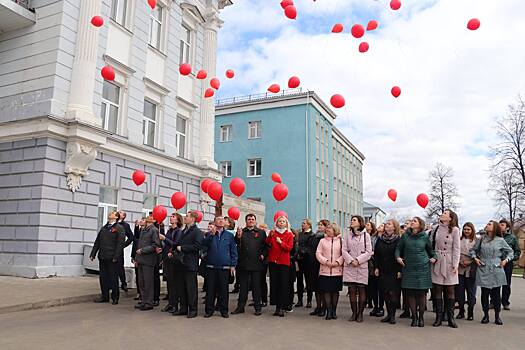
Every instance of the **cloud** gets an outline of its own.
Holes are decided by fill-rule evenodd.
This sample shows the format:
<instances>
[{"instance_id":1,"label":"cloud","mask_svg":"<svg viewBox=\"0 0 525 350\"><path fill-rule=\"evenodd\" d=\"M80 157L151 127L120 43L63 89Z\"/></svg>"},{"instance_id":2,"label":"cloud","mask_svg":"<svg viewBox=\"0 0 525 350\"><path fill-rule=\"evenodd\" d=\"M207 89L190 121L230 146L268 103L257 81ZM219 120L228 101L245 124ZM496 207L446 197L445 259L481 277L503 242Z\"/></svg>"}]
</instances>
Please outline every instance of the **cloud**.
<instances>
[{"instance_id":1,"label":"cloud","mask_svg":"<svg viewBox=\"0 0 525 350\"><path fill-rule=\"evenodd\" d=\"M428 190L428 172L437 161L453 167L461 199L460 218L480 225L495 216L496 207L488 194L489 146L495 142L494 119L506 111L506 107L520 91L525 91L525 80L519 77L525 69L525 47L521 43L525 35L525 25L521 17L525 10L525 2L521 0L483 1L433 0L405 0L400 11L390 11L387 1L367 1L339 0L296 1L300 16L298 21L284 20L278 1L240 1L224 12L225 24L221 32L218 65L220 71L230 67L236 68L236 79L228 82L221 93L222 97L264 92L271 83L278 82L284 87L290 75L301 77L303 87L315 91L327 101L334 92L346 96L347 106L338 112L337 125L345 134L367 157L364 169L365 199L397 214L422 214L415 204L415 195ZM379 20L380 28L359 40L348 34L328 34L333 24L342 20L348 29L352 23L365 23L373 17ZM481 18L481 28L474 32L466 30L466 22L473 17ZM400 194L394 207L385 194L389 188L396 188ZM395 100L389 93L393 84L402 87L402 96ZM357 48L361 40L369 42L370 50L365 54L359 53ZM237 45L228 40L233 36L240 38ZM270 17L262 17L262 13L272 13Z\"/></svg>"}]
</instances>

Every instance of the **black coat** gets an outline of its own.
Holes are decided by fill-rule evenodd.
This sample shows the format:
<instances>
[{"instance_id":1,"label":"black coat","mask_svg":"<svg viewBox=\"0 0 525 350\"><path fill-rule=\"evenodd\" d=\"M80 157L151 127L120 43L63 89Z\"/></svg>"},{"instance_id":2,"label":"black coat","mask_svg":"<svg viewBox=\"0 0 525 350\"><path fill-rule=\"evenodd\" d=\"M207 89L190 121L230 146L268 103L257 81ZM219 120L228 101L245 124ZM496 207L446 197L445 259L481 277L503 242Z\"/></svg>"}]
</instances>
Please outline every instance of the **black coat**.
<instances>
[{"instance_id":1,"label":"black coat","mask_svg":"<svg viewBox=\"0 0 525 350\"><path fill-rule=\"evenodd\" d=\"M386 242L380 238L379 238L376 243L374 251L374 269L379 269L379 282L381 289L386 290L400 289L401 279L397 279L397 275L402 269L401 265L396 262L395 251L400 239L399 238L390 242Z\"/></svg>"},{"instance_id":2,"label":"black coat","mask_svg":"<svg viewBox=\"0 0 525 350\"><path fill-rule=\"evenodd\" d=\"M199 253L201 249L202 245L203 237L203 233L195 224L190 227L186 227L181 234L180 240L176 241L176 246L181 246L181 250L183 254L183 267L175 265L175 268L179 270L182 268L186 271L198 271L199 259Z\"/></svg>"},{"instance_id":3,"label":"black coat","mask_svg":"<svg viewBox=\"0 0 525 350\"><path fill-rule=\"evenodd\" d=\"M315 258L315 251L312 251L312 247L309 244L310 238L316 234L312 231L308 232L301 231L298 235L297 242L296 256L295 257L297 261L302 261L300 260L306 261L306 260Z\"/></svg>"},{"instance_id":4,"label":"black coat","mask_svg":"<svg viewBox=\"0 0 525 350\"><path fill-rule=\"evenodd\" d=\"M164 242L163 240L162 243L162 258L163 262L169 261L168 254L169 253L175 251L176 247L176 242L180 237L182 230L181 228L172 228L170 227L166 233Z\"/></svg>"},{"instance_id":5,"label":"black coat","mask_svg":"<svg viewBox=\"0 0 525 350\"><path fill-rule=\"evenodd\" d=\"M244 228L242 231L242 237L236 239L239 253L237 267L238 270L249 271L262 271L264 268L264 262L268 254L268 246L265 241L267 236L264 230L256 228L252 229ZM261 260L261 256L265 257Z\"/></svg>"},{"instance_id":6,"label":"black coat","mask_svg":"<svg viewBox=\"0 0 525 350\"><path fill-rule=\"evenodd\" d=\"M129 246L129 245L133 243L134 239L134 234L131 229L129 224L127 223L128 222L122 221L118 223L123 227L125 234L125 235L127 238L125 242L124 248Z\"/></svg>"},{"instance_id":7,"label":"black coat","mask_svg":"<svg viewBox=\"0 0 525 350\"><path fill-rule=\"evenodd\" d=\"M137 250L141 250L141 254L136 254L135 259L138 264L149 266L155 266L158 262L158 255L156 249L161 247L158 230L154 225L150 225L142 230L138 243Z\"/></svg>"},{"instance_id":8,"label":"black coat","mask_svg":"<svg viewBox=\"0 0 525 350\"><path fill-rule=\"evenodd\" d=\"M125 237L124 229L121 225L117 224L112 225L108 223L100 229L91 252L90 257L94 258L98 255L98 260L116 260L122 256L123 252Z\"/></svg>"},{"instance_id":9,"label":"black coat","mask_svg":"<svg viewBox=\"0 0 525 350\"><path fill-rule=\"evenodd\" d=\"M136 255L136 251L138 248L138 244L142 230L138 225L135 225L134 232L133 243L131 253L131 257L134 261Z\"/></svg>"}]
</instances>

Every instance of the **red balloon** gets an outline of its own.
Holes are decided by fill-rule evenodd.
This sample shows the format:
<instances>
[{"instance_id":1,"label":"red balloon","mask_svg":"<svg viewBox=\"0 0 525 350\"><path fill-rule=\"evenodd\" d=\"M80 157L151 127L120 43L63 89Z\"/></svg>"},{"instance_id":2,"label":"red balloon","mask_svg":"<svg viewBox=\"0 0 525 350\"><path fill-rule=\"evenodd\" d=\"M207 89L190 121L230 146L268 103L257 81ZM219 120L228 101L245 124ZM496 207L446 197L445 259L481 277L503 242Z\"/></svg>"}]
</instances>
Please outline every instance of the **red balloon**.
<instances>
[{"instance_id":1,"label":"red balloon","mask_svg":"<svg viewBox=\"0 0 525 350\"><path fill-rule=\"evenodd\" d=\"M199 70L196 76L197 79L202 79L200 80L206 79L207 75L207 72L204 70Z\"/></svg>"},{"instance_id":2,"label":"red balloon","mask_svg":"<svg viewBox=\"0 0 525 350\"><path fill-rule=\"evenodd\" d=\"M344 28L343 24L339 23L338 23L334 25L332 29L332 33L339 33L343 32Z\"/></svg>"},{"instance_id":3,"label":"red balloon","mask_svg":"<svg viewBox=\"0 0 525 350\"><path fill-rule=\"evenodd\" d=\"M198 216L196 220L197 224L198 223L202 222L203 218L203 214L202 211L196 210L192 211L198 214L196 215Z\"/></svg>"},{"instance_id":4,"label":"red balloon","mask_svg":"<svg viewBox=\"0 0 525 350\"><path fill-rule=\"evenodd\" d=\"M207 193L209 185L214 181L210 179L204 179L201 183L201 190L206 193Z\"/></svg>"},{"instance_id":5,"label":"red balloon","mask_svg":"<svg viewBox=\"0 0 525 350\"><path fill-rule=\"evenodd\" d=\"M226 77L230 79L234 78L235 74L233 70L232 69L228 69L226 72Z\"/></svg>"},{"instance_id":6,"label":"red balloon","mask_svg":"<svg viewBox=\"0 0 525 350\"><path fill-rule=\"evenodd\" d=\"M107 65L102 68L101 73L102 76L105 80L112 81L115 79L115 72L113 68L113 67Z\"/></svg>"},{"instance_id":7,"label":"red balloon","mask_svg":"<svg viewBox=\"0 0 525 350\"><path fill-rule=\"evenodd\" d=\"M397 197L397 191L393 189L390 189L388 192L388 197L394 202L396 201Z\"/></svg>"},{"instance_id":8,"label":"red balloon","mask_svg":"<svg viewBox=\"0 0 525 350\"><path fill-rule=\"evenodd\" d=\"M208 187L208 194L212 200L219 201L222 196L223 192L221 184L217 182L213 181Z\"/></svg>"},{"instance_id":9,"label":"red balloon","mask_svg":"<svg viewBox=\"0 0 525 350\"><path fill-rule=\"evenodd\" d=\"M277 84L272 84L268 89L269 92L275 93L279 93L280 91L280 86Z\"/></svg>"},{"instance_id":10,"label":"red balloon","mask_svg":"<svg viewBox=\"0 0 525 350\"><path fill-rule=\"evenodd\" d=\"M339 94L336 94L332 96L330 100L331 104L334 108L341 108L345 106L345 100L343 96Z\"/></svg>"},{"instance_id":11,"label":"red balloon","mask_svg":"<svg viewBox=\"0 0 525 350\"><path fill-rule=\"evenodd\" d=\"M285 14L287 18L292 19L296 19L297 15L297 10L295 6L293 5L288 5L285 9Z\"/></svg>"},{"instance_id":12,"label":"red balloon","mask_svg":"<svg viewBox=\"0 0 525 350\"><path fill-rule=\"evenodd\" d=\"M220 80L217 78L212 78L210 81L210 86L216 90L218 90L220 86Z\"/></svg>"},{"instance_id":13,"label":"red balloon","mask_svg":"<svg viewBox=\"0 0 525 350\"><path fill-rule=\"evenodd\" d=\"M401 94L401 88L397 86L394 86L391 90L391 94L396 98L398 98Z\"/></svg>"},{"instance_id":14,"label":"red balloon","mask_svg":"<svg viewBox=\"0 0 525 350\"><path fill-rule=\"evenodd\" d=\"M171 200L172 206L177 210L181 209L182 208L186 205L186 195L182 192L176 192L172 195Z\"/></svg>"},{"instance_id":15,"label":"red balloon","mask_svg":"<svg viewBox=\"0 0 525 350\"><path fill-rule=\"evenodd\" d=\"M91 24L96 27L101 27L104 23L104 19L100 16L93 16L91 20Z\"/></svg>"},{"instance_id":16,"label":"red balloon","mask_svg":"<svg viewBox=\"0 0 525 350\"><path fill-rule=\"evenodd\" d=\"M238 220L240 216L240 210L236 207L232 207L228 209L228 217L229 217L234 220Z\"/></svg>"},{"instance_id":17,"label":"red balloon","mask_svg":"<svg viewBox=\"0 0 525 350\"><path fill-rule=\"evenodd\" d=\"M151 8L151 9L155 9L155 8L157 4L157 0L148 0L148 3Z\"/></svg>"},{"instance_id":18,"label":"red balloon","mask_svg":"<svg viewBox=\"0 0 525 350\"><path fill-rule=\"evenodd\" d=\"M288 214L286 212L282 210L278 210L274 215L274 222L276 222L278 218L282 216L287 218L288 220Z\"/></svg>"},{"instance_id":19,"label":"red balloon","mask_svg":"<svg viewBox=\"0 0 525 350\"><path fill-rule=\"evenodd\" d=\"M275 185L272 192L275 199L275 200L279 202L285 200L288 195L288 189L286 185L281 183L279 183Z\"/></svg>"},{"instance_id":20,"label":"red balloon","mask_svg":"<svg viewBox=\"0 0 525 350\"><path fill-rule=\"evenodd\" d=\"M159 223L163 222L164 220L167 216L167 209L161 205L158 205L154 207L152 213L153 218Z\"/></svg>"},{"instance_id":21,"label":"red balloon","mask_svg":"<svg viewBox=\"0 0 525 350\"><path fill-rule=\"evenodd\" d=\"M283 9L285 9L287 6L294 5L294 4L293 0L282 0L280 4Z\"/></svg>"},{"instance_id":22,"label":"red balloon","mask_svg":"<svg viewBox=\"0 0 525 350\"><path fill-rule=\"evenodd\" d=\"M401 6L401 1L399 0L391 0L390 5L391 9L394 10L398 10Z\"/></svg>"},{"instance_id":23,"label":"red balloon","mask_svg":"<svg viewBox=\"0 0 525 350\"><path fill-rule=\"evenodd\" d=\"M213 97L215 93L215 90L212 88L207 88L205 91L204 97L207 98Z\"/></svg>"},{"instance_id":24,"label":"red balloon","mask_svg":"<svg viewBox=\"0 0 525 350\"><path fill-rule=\"evenodd\" d=\"M236 178L232 179L229 186L231 191L235 196L240 197L245 192L246 186L244 181L240 178Z\"/></svg>"},{"instance_id":25,"label":"red balloon","mask_svg":"<svg viewBox=\"0 0 525 350\"><path fill-rule=\"evenodd\" d=\"M298 88L300 85L300 79L298 77L294 76L291 76L288 82L288 87L291 89Z\"/></svg>"},{"instance_id":26,"label":"red balloon","mask_svg":"<svg viewBox=\"0 0 525 350\"><path fill-rule=\"evenodd\" d=\"M361 42L359 46L359 52L364 53L368 51L369 49L369 44L366 42Z\"/></svg>"},{"instance_id":27,"label":"red balloon","mask_svg":"<svg viewBox=\"0 0 525 350\"><path fill-rule=\"evenodd\" d=\"M271 177L272 181L278 183L282 183L282 180L280 174L276 173L272 173Z\"/></svg>"},{"instance_id":28,"label":"red balloon","mask_svg":"<svg viewBox=\"0 0 525 350\"><path fill-rule=\"evenodd\" d=\"M184 63L179 66L179 73L184 76L191 74L192 69L190 64L186 63Z\"/></svg>"},{"instance_id":29,"label":"red balloon","mask_svg":"<svg viewBox=\"0 0 525 350\"><path fill-rule=\"evenodd\" d=\"M476 18L474 18L468 21L467 27L468 29L473 31L478 29L480 26L480 20Z\"/></svg>"},{"instance_id":30,"label":"red balloon","mask_svg":"<svg viewBox=\"0 0 525 350\"><path fill-rule=\"evenodd\" d=\"M424 209L426 208L429 202L429 199L427 195L423 193L422 193L418 195L416 200L417 200L418 205Z\"/></svg>"},{"instance_id":31,"label":"red balloon","mask_svg":"<svg viewBox=\"0 0 525 350\"><path fill-rule=\"evenodd\" d=\"M378 25L378 22L375 20L370 20L367 25L367 31L371 31L377 29Z\"/></svg>"},{"instance_id":32,"label":"red balloon","mask_svg":"<svg viewBox=\"0 0 525 350\"><path fill-rule=\"evenodd\" d=\"M135 170L132 175L132 179L134 183L138 186L139 186L145 182L146 176L144 172L140 170Z\"/></svg>"},{"instance_id":33,"label":"red balloon","mask_svg":"<svg viewBox=\"0 0 525 350\"><path fill-rule=\"evenodd\" d=\"M355 24L351 29L351 34L356 38L360 38L364 35L365 31L364 27L360 24Z\"/></svg>"}]
</instances>

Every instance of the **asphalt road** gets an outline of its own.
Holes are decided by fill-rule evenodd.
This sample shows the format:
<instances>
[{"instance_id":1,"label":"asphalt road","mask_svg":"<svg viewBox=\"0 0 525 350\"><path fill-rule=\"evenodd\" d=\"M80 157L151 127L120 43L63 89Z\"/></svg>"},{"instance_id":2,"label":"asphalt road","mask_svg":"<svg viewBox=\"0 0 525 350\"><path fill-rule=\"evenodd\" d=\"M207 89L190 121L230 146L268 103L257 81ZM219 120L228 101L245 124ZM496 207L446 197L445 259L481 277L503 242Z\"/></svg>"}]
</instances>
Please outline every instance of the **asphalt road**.
<instances>
[{"instance_id":1,"label":"asphalt road","mask_svg":"<svg viewBox=\"0 0 525 350\"><path fill-rule=\"evenodd\" d=\"M133 299L126 299L116 306L105 304L81 304L0 315L0 349L98 349L212 349L216 350L267 349L273 350L282 349L362 349L366 348L381 349L470 349L483 350L525 349L525 280L515 277L512 300L512 310L502 313L504 326L480 325L481 311L478 304L473 322L459 321L459 329L451 329L445 326L438 329L431 326L434 313L426 313L426 328L411 328L408 320L398 320L398 325L387 325L380 323L378 318L365 317L365 322L361 324L346 322L350 312L348 302L342 292L338 312L339 320L329 321L308 315L310 309L300 308L282 318L271 316L273 309L266 308L262 317L255 317L249 309L246 314L223 319L217 315L209 319L202 318L203 307L199 306L200 317L191 320L183 317L174 317L161 312L158 308L153 311L143 312L133 309ZM237 296L231 295L230 305Z\"/></svg>"}]
</instances>

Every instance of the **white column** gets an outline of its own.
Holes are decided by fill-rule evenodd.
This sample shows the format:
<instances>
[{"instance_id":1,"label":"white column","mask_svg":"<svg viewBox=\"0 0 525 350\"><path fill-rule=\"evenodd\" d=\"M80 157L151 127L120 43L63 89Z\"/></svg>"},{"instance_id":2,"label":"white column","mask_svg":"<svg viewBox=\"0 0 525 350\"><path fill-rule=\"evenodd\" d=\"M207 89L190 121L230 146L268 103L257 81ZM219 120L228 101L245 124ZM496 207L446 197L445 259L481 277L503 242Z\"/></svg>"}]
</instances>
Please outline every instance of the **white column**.
<instances>
[{"instance_id":1,"label":"white column","mask_svg":"<svg viewBox=\"0 0 525 350\"><path fill-rule=\"evenodd\" d=\"M99 36L99 28L92 26L90 22L92 17L96 15L100 15L102 0L81 0L80 6L77 30L77 35L76 46L71 79L71 84L68 107L66 113L66 118L70 120L75 120L101 126L101 119L93 114L93 103L94 89L96 77L96 66Z\"/></svg>"},{"instance_id":2,"label":"white column","mask_svg":"<svg viewBox=\"0 0 525 350\"><path fill-rule=\"evenodd\" d=\"M199 149L200 157L199 161L200 165L216 169L217 165L214 160L214 143L215 113L214 98L203 98L204 92L202 90L200 118L200 140ZM203 69L208 72L208 77L203 83L205 87L209 87L209 80L216 76L216 63L217 41L217 32L223 22L219 19L217 10L211 10L206 16L206 21L204 25L204 56Z\"/></svg>"}]
</instances>

